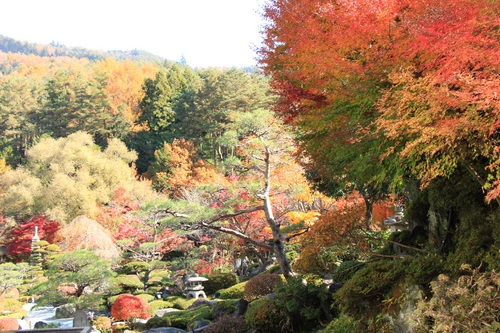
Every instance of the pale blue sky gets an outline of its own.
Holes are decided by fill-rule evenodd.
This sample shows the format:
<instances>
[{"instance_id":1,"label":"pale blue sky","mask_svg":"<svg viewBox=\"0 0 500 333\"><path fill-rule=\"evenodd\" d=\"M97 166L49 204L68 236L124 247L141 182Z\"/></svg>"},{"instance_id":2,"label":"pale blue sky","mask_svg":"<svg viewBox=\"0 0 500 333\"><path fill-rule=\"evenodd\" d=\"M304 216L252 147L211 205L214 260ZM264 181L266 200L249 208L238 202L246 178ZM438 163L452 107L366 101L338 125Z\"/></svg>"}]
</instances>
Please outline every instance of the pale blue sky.
<instances>
[{"instance_id":1,"label":"pale blue sky","mask_svg":"<svg viewBox=\"0 0 500 333\"><path fill-rule=\"evenodd\" d=\"M1 15L0 20L0 35L30 42L47 44L53 41L69 46L79 46L93 49L108 50L124 50L141 49L178 62L183 54L188 64L194 67L223 66L250 66L256 64L253 46L259 45L262 39L259 32L261 24L260 8L265 0L142 0L138 1L124 0L0 0Z\"/></svg>"}]
</instances>

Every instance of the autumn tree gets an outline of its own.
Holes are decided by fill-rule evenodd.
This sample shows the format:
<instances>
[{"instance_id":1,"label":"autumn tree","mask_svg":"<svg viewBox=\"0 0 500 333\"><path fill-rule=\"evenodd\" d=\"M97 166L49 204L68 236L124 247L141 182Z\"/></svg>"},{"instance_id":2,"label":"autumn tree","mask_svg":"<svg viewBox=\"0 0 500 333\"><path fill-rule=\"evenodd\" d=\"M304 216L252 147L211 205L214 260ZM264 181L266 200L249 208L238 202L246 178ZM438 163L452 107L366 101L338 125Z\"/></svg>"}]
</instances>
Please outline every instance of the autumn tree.
<instances>
[{"instance_id":1,"label":"autumn tree","mask_svg":"<svg viewBox=\"0 0 500 333\"><path fill-rule=\"evenodd\" d=\"M174 197L179 197L182 193L182 189L187 189L215 181L218 175L214 167L200 159L193 142L182 139L174 139L173 144L165 143L162 149L155 152L155 162L150 166L149 171L153 176L153 184L158 191L171 194Z\"/></svg>"},{"instance_id":2,"label":"autumn tree","mask_svg":"<svg viewBox=\"0 0 500 333\"><path fill-rule=\"evenodd\" d=\"M214 200L213 204L201 216L199 208L196 213L186 206L182 207L172 202L166 202L162 204L164 212L175 216L170 219L165 219L166 223L174 223L176 219L188 219L200 226L235 236L256 247L272 251L276 257L283 273L286 277L295 275L286 256L285 243L296 235L285 235L281 230L286 221L285 212L280 212L277 204L281 198L286 202L285 193L291 195L292 184L277 184L272 181L284 172L281 167L287 166L287 154L291 154L290 138L282 128L271 112L261 109L240 117L238 127L245 136L242 142L241 163L238 168L241 172L254 175L234 185L235 192L240 194L238 203L233 200ZM257 215L263 223L261 231L254 234L247 232L259 230L255 226ZM252 223L254 228L245 228L244 224ZM270 238L265 236L259 240L257 234L266 235ZM221 190L216 191L217 195L225 193Z\"/></svg>"},{"instance_id":3,"label":"autumn tree","mask_svg":"<svg viewBox=\"0 0 500 333\"><path fill-rule=\"evenodd\" d=\"M65 138L54 139L50 138L43 139L28 151L25 164L0 176L0 184L5 190L0 196L3 212L7 215L12 215L21 219L38 214L44 214L52 219L65 223L82 214L92 218L98 213L98 206L110 202L116 189L123 187L133 193L136 199L148 197L151 193L147 184L136 180L135 175L129 164L135 160L137 154L128 150L119 139L111 139L104 151L95 145L91 135L81 132L77 132Z\"/></svg>"},{"instance_id":4,"label":"autumn tree","mask_svg":"<svg viewBox=\"0 0 500 333\"><path fill-rule=\"evenodd\" d=\"M130 320L138 318L148 319L152 316L149 312L149 307L148 303L141 298L133 295L127 294L122 294L116 299L111 308L111 314L115 320Z\"/></svg>"},{"instance_id":5,"label":"autumn tree","mask_svg":"<svg viewBox=\"0 0 500 333\"><path fill-rule=\"evenodd\" d=\"M22 222L17 228L10 230L6 237L7 237L7 248L10 258L17 262L28 259L32 250L32 240L35 233L35 228L37 228L38 235L42 241L43 240L53 244L55 240L55 234L59 228L59 222L49 220L46 216L41 215L39 216L35 216L28 220Z\"/></svg>"},{"instance_id":6,"label":"autumn tree","mask_svg":"<svg viewBox=\"0 0 500 333\"><path fill-rule=\"evenodd\" d=\"M266 29L266 44L261 50L261 61L272 78L272 85L283 98L278 108L286 118L304 131L303 141L305 150L315 159L317 168L328 175L350 179L360 179L377 186L385 181L397 188L408 175L418 179L423 186L441 176L449 176L461 168L466 168L478 183L492 190L487 199L496 198L495 183L485 181L486 175L483 171L486 166L490 179L496 179L497 156L494 142L498 118L496 94L498 79L494 71L488 70L499 65L494 60L498 38L489 27L494 25L498 5L485 1L425 1L417 3L389 1L373 3L368 1L325 3L318 1L286 1L276 0L267 4L264 15L270 22Z\"/></svg>"},{"instance_id":7,"label":"autumn tree","mask_svg":"<svg viewBox=\"0 0 500 333\"><path fill-rule=\"evenodd\" d=\"M151 79L158 70L152 63L140 63L129 60L119 61L113 58L107 58L106 60L96 63L94 67L95 71L106 78L106 84L103 89L109 101L110 113L115 116L122 115L130 122L133 131L141 128L138 122L141 112L139 105L144 96L143 85L146 79Z\"/></svg>"}]
</instances>

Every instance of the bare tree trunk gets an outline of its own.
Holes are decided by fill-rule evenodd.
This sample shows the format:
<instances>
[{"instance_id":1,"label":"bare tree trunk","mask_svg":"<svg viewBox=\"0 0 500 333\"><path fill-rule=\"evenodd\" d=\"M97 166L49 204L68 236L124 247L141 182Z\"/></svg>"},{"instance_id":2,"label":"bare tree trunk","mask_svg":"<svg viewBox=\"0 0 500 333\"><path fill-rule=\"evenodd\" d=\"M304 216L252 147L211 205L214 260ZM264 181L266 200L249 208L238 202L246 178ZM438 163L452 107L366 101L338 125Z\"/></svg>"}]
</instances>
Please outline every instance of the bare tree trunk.
<instances>
[{"instance_id":1,"label":"bare tree trunk","mask_svg":"<svg viewBox=\"0 0 500 333\"><path fill-rule=\"evenodd\" d=\"M266 166L265 173L265 185L263 195L264 205L264 210L267 222L271 228L273 235L273 246L277 261L280 267L285 278L293 277L295 275L287 257L279 223L275 219L270 198L270 154L269 149L266 148L265 159Z\"/></svg>"}]
</instances>

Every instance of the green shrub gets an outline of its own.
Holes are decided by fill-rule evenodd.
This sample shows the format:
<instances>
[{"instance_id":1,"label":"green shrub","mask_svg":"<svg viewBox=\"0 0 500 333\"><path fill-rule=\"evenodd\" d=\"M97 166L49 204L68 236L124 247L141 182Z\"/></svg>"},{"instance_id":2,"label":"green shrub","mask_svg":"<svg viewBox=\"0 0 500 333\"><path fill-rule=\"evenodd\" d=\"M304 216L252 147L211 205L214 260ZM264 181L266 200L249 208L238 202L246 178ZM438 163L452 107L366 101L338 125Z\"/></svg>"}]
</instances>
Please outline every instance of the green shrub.
<instances>
[{"instance_id":1,"label":"green shrub","mask_svg":"<svg viewBox=\"0 0 500 333\"><path fill-rule=\"evenodd\" d=\"M141 298L147 302L148 302L148 303L153 301L154 299L155 301L155 297L149 294L138 294L140 295L136 295Z\"/></svg>"},{"instance_id":2,"label":"green shrub","mask_svg":"<svg viewBox=\"0 0 500 333\"><path fill-rule=\"evenodd\" d=\"M339 283L344 283L351 279L354 274L363 267L362 263L356 260L348 260L350 261L345 261L340 264L340 265L335 271L333 275L333 281Z\"/></svg>"},{"instance_id":3,"label":"green shrub","mask_svg":"<svg viewBox=\"0 0 500 333\"><path fill-rule=\"evenodd\" d=\"M274 292L277 284L284 281L284 277L282 275L274 274L260 274L255 276L248 281L244 287L244 299L250 302L254 300Z\"/></svg>"},{"instance_id":4,"label":"green shrub","mask_svg":"<svg viewBox=\"0 0 500 333\"><path fill-rule=\"evenodd\" d=\"M118 297L120 295L112 295L114 296L109 296L107 299L106 303L108 307L111 307Z\"/></svg>"},{"instance_id":5,"label":"green shrub","mask_svg":"<svg viewBox=\"0 0 500 333\"><path fill-rule=\"evenodd\" d=\"M403 286L417 284L427 284L444 270L444 266L443 257L436 255L426 255L428 256L411 257L394 261L392 260L380 260L366 264L359 270L336 292L335 297L341 311L346 314L357 319L361 316L366 317L372 317L381 312L384 307L389 306L391 302L383 302L395 296L390 294Z\"/></svg>"},{"instance_id":6,"label":"green shrub","mask_svg":"<svg viewBox=\"0 0 500 333\"><path fill-rule=\"evenodd\" d=\"M347 316L341 316L331 321L325 329L320 332L324 333L345 333L360 332L364 331L359 327L359 322Z\"/></svg>"},{"instance_id":7,"label":"green shrub","mask_svg":"<svg viewBox=\"0 0 500 333\"><path fill-rule=\"evenodd\" d=\"M344 313L355 318L362 316L369 317L375 316L378 311L383 307L382 304L385 295L389 292L396 282L401 276L400 271L395 269L395 262L388 260L381 260L367 264L361 269L336 292L335 297L338 301L340 310Z\"/></svg>"},{"instance_id":8,"label":"green shrub","mask_svg":"<svg viewBox=\"0 0 500 333\"><path fill-rule=\"evenodd\" d=\"M249 326L267 333L272 333L291 332L291 328L287 327L286 320L283 320L287 315L282 313L279 307L277 307L274 301L268 297L262 297L250 303L247 311L245 315L245 319Z\"/></svg>"},{"instance_id":9,"label":"green shrub","mask_svg":"<svg viewBox=\"0 0 500 333\"><path fill-rule=\"evenodd\" d=\"M114 279L115 283L123 289L126 290L133 291L139 289L143 289L144 285L137 277L122 275L123 276L118 276Z\"/></svg>"},{"instance_id":10,"label":"green shrub","mask_svg":"<svg viewBox=\"0 0 500 333\"><path fill-rule=\"evenodd\" d=\"M170 308L173 307L173 303L172 302L168 302L161 300L155 300L149 303L150 307L150 312L153 317L156 312L157 310Z\"/></svg>"},{"instance_id":11,"label":"green shrub","mask_svg":"<svg viewBox=\"0 0 500 333\"><path fill-rule=\"evenodd\" d=\"M275 294L273 299L276 307L281 308L281 315L287 316L281 319L289 324L287 325L292 328L294 332L299 332L310 331L318 327L318 321L327 322L331 320L334 314L330 307L332 302L332 298L329 293L321 278L312 276L300 277L290 278L276 286Z\"/></svg>"},{"instance_id":12,"label":"green shrub","mask_svg":"<svg viewBox=\"0 0 500 333\"><path fill-rule=\"evenodd\" d=\"M244 282L242 282L228 288L221 290L218 291L219 295L218 297L222 299L238 299L243 298L244 294L244 288L246 284L248 281Z\"/></svg>"},{"instance_id":13,"label":"green shrub","mask_svg":"<svg viewBox=\"0 0 500 333\"><path fill-rule=\"evenodd\" d=\"M238 282L238 278L236 274L232 273L214 273L208 274L201 275L209 280L204 282L203 281L204 290L207 295L211 295L215 294L218 290L225 289L237 284Z\"/></svg>"}]
</instances>

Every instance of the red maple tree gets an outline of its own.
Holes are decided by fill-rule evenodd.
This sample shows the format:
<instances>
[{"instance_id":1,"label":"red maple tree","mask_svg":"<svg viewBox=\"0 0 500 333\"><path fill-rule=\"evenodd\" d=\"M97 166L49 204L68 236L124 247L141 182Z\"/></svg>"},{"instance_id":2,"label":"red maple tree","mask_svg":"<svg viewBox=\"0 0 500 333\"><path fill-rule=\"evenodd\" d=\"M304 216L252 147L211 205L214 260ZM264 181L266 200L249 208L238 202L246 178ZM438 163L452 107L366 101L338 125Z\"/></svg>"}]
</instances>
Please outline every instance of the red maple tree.
<instances>
[{"instance_id":1,"label":"red maple tree","mask_svg":"<svg viewBox=\"0 0 500 333\"><path fill-rule=\"evenodd\" d=\"M146 301L139 297L133 295L127 294L122 294L116 299L111 308L111 313L115 320L127 320L135 318L149 319L151 316L149 312L150 306Z\"/></svg>"},{"instance_id":2,"label":"red maple tree","mask_svg":"<svg viewBox=\"0 0 500 333\"><path fill-rule=\"evenodd\" d=\"M35 227L38 227L38 233L40 240L44 240L50 243L54 243L55 234L59 229L59 222L49 220L46 216L40 215L32 217L30 220L24 221L18 227L10 231L7 236L7 248L10 258L16 262L20 262L29 258L31 250L31 244L35 231Z\"/></svg>"}]
</instances>

